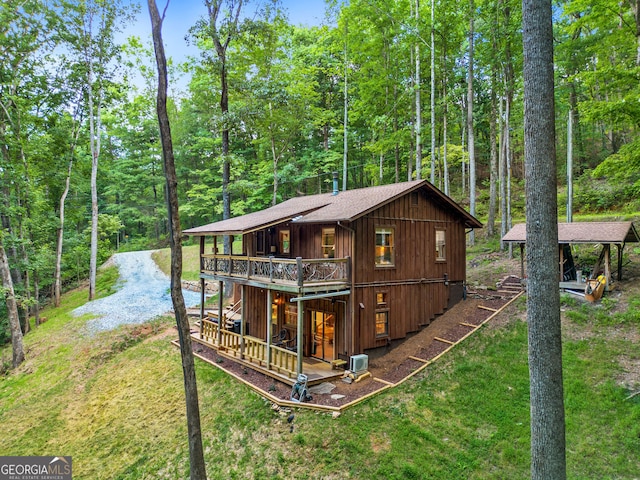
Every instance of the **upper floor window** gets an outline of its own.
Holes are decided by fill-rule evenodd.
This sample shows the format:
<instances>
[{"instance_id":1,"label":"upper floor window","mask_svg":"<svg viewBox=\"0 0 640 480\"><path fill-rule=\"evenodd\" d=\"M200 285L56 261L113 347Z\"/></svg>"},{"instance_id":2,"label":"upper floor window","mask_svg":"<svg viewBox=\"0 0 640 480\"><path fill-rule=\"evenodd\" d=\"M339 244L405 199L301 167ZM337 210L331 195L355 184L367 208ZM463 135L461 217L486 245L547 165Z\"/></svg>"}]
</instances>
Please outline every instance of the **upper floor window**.
<instances>
[{"instance_id":1,"label":"upper floor window","mask_svg":"<svg viewBox=\"0 0 640 480\"><path fill-rule=\"evenodd\" d=\"M324 258L335 258L335 228L322 228L322 253Z\"/></svg>"},{"instance_id":2,"label":"upper floor window","mask_svg":"<svg viewBox=\"0 0 640 480\"><path fill-rule=\"evenodd\" d=\"M375 249L375 262L376 266L394 266L394 233L393 228L386 228L376 228Z\"/></svg>"},{"instance_id":3,"label":"upper floor window","mask_svg":"<svg viewBox=\"0 0 640 480\"><path fill-rule=\"evenodd\" d=\"M435 230L436 244L436 261L442 261L446 260L446 230Z\"/></svg>"},{"instance_id":4,"label":"upper floor window","mask_svg":"<svg viewBox=\"0 0 640 480\"><path fill-rule=\"evenodd\" d=\"M290 231L288 230L281 230L279 233L280 254L289 254L290 252Z\"/></svg>"}]
</instances>

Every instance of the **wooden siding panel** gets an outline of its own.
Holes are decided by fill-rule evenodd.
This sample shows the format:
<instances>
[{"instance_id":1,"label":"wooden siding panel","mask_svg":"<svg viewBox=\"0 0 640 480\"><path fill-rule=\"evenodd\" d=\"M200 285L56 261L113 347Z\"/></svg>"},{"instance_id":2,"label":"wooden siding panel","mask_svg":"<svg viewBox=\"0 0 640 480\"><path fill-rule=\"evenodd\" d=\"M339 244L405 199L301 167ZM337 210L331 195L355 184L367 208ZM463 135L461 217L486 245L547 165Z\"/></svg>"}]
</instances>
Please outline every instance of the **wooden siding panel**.
<instances>
[{"instance_id":1,"label":"wooden siding panel","mask_svg":"<svg viewBox=\"0 0 640 480\"><path fill-rule=\"evenodd\" d=\"M454 215L423 195L419 196L417 206L412 205L411 196L406 195L372 212L354 223L355 237L354 301L356 306L362 303L365 309L356 308L356 315L360 314L358 329L359 335L358 352L386 345L387 338L376 338L375 327L375 296L378 291L387 291L389 298L389 340L398 340L428 325L435 316L441 314L446 310L449 300L449 288L442 282L446 273L449 281L463 281L465 277L465 250L466 236L464 226ZM395 266L391 268L375 268L375 231L376 227L393 227L395 234ZM446 261L436 261L435 237L436 228L446 230Z\"/></svg>"}]
</instances>

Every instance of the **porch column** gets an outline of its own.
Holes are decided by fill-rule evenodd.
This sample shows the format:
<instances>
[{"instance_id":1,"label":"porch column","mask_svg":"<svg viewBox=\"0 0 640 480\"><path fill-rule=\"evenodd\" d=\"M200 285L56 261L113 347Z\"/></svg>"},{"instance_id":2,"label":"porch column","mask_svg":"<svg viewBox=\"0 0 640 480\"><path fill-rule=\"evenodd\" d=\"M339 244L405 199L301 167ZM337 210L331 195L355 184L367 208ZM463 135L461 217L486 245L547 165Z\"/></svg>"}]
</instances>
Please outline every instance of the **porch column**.
<instances>
[{"instance_id":1,"label":"porch column","mask_svg":"<svg viewBox=\"0 0 640 480\"><path fill-rule=\"evenodd\" d=\"M241 310L240 329L240 333L241 337L240 342L240 350L241 356L239 357L244 359L245 341L245 333L246 335L245 329L246 325L245 318L246 307L245 290L246 290L245 285L241 285Z\"/></svg>"},{"instance_id":2,"label":"porch column","mask_svg":"<svg viewBox=\"0 0 640 480\"><path fill-rule=\"evenodd\" d=\"M223 319L223 298L224 294L223 289L223 282L219 280L218 285L218 323L217 338L216 342L219 347L221 343L222 334L221 334Z\"/></svg>"},{"instance_id":3,"label":"porch column","mask_svg":"<svg viewBox=\"0 0 640 480\"><path fill-rule=\"evenodd\" d=\"M605 254L604 265L604 272L606 279L605 291L610 291L611 273L611 251L610 244L605 244L604 247Z\"/></svg>"},{"instance_id":4,"label":"porch column","mask_svg":"<svg viewBox=\"0 0 640 480\"><path fill-rule=\"evenodd\" d=\"M525 244L523 243L519 243L520 249L520 258L521 276L521 280L525 278L524 258L525 258L524 250Z\"/></svg>"},{"instance_id":5,"label":"porch column","mask_svg":"<svg viewBox=\"0 0 640 480\"><path fill-rule=\"evenodd\" d=\"M297 316L297 365L296 370L297 374L302 373L303 355L303 329L304 307L304 303L301 299L298 303Z\"/></svg>"},{"instance_id":6,"label":"porch column","mask_svg":"<svg viewBox=\"0 0 640 480\"><path fill-rule=\"evenodd\" d=\"M200 329L202 333L202 322L204 318L205 302L205 280L202 276L200 279L200 317L201 327ZM200 271L204 270L203 269L203 257L205 245L205 238L203 235L200 239Z\"/></svg>"},{"instance_id":7,"label":"porch column","mask_svg":"<svg viewBox=\"0 0 640 480\"><path fill-rule=\"evenodd\" d=\"M271 315L272 293L271 289L267 289L266 310L266 342L267 346L266 357L266 362L267 370L271 370L271 343L272 339L271 328L272 322Z\"/></svg>"},{"instance_id":8,"label":"porch column","mask_svg":"<svg viewBox=\"0 0 640 480\"><path fill-rule=\"evenodd\" d=\"M620 281L622 280L622 268L623 254L624 244L617 244L617 280Z\"/></svg>"}]
</instances>

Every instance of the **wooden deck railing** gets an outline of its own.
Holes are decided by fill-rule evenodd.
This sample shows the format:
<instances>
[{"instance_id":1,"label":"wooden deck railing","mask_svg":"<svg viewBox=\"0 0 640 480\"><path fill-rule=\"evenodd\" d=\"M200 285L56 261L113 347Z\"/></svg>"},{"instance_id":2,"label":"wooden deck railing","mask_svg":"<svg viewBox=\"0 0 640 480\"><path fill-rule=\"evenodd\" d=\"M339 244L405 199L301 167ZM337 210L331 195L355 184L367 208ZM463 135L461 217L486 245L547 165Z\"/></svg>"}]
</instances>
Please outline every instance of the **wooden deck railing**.
<instances>
[{"instance_id":1,"label":"wooden deck railing","mask_svg":"<svg viewBox=\"0 0 640 480\"><path fill-rule=\"evenodd\" d=\"M295 259L285 259L273 257L255 257L209 254L202 254L201 259L201 271L207 274L249 279L272 283L281 283L302 286L308 284L329 283L346 283L350 276L350 257L335 259L303 259L299 257Z\"/></svg>"},{"instance_id":2,"label":"wooden deck railing","mask_svg":"<svg viewBox=\"0 0 640 480\"><path fill-rule=\"evenodd\" d=\"M205 318L201 320L200 333L200 339L214 347L223 350L227 353L239 358L253 362L270 370L274 370L280 373L285 374L292 378L296 377L297 357L297 353L271 344L271 361L268 365L267 358L267 343L260 339L250 336L244 336L244 348L242 348L243 339L241 335L224 329L220 332L221 341L218 345L218 324Z\"/></svg>"}]
</instances>

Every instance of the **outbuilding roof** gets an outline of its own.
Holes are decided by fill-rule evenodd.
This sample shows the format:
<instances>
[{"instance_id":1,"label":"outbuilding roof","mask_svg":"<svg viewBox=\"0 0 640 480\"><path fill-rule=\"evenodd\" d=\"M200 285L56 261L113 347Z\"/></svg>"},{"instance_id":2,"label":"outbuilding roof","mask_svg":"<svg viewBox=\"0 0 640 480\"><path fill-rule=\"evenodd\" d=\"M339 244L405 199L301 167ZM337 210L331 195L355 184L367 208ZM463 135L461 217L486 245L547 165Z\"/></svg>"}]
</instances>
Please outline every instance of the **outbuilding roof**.
<instances>
[{"instance_id":1,"label":"outbuilding roof","mask_svg":"<svg viewBox=\"0 0 640 480\"><path fill-rule=\"evenodd\" d=\"M590 243L613 244L619 244L636 242L640 242L640 238L632 221L626 222L586 222L558 223L558 244L565 244ZM526 224L522 223L514 226L502 239L505 242L522 243L526 243Z\"/></svg>"},{"instance_id":2,"label":"outbuilding roof","mask_svg":"<svg viewBox=\"0 0 640 480\"><path fill-rule=\"evenodd\" d=\"M343 191L336 194L330 193L296 197L260 211L229 219L185 230L185 234L194 236L217 235L232 235L246 233L289 221L295 223L327 223L341 221L350 222L389 202L402 195L415 191L420 191L436 202L457 212L461 216L467 228L481 228L482 224L449 197L425 180L417 180L407 182Z\"/></svg>"}]
</instances>

